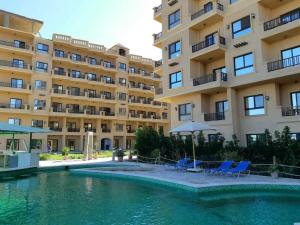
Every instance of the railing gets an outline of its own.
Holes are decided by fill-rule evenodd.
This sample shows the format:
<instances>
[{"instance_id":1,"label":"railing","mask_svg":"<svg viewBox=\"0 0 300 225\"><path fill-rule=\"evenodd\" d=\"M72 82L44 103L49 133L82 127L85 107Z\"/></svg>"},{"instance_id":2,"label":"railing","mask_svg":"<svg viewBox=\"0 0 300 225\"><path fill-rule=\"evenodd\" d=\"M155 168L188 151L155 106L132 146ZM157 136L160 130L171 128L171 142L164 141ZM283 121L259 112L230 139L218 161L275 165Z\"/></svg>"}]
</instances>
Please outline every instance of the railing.
<instances>
[{"instance_id":1,"label":"railing","mask_svg":"<svg viewBox=\"0 0 300 225\"><path fill-rule=\"evenodd\" d=\"M272 62L268 63L267 66L268 72L270 72L283 69L286 68L295 66L300 65L300 55L297 56L288 58L279 60Z\"/></svg>"},{"instance_id":2,"label":"railing","mask_svg":"<svg viewBox=\"0 0 300 225\"><path fill-rule=\"evenodd\" d=\"M29 50L30 48L30 46L26 44L22 45L24 44L19 44L19 45L14 42L10 42L2 40L0 40L0 45L3 45L16 48Z\"/></svg>"},{"instance_id":3,"label":"railing","mask_svg":"<svg viewBox=\"0 0 300 225\"><path fill-rule=\"evenodd\" d=\"M75 91L69 91L69 93L68 94L72 96L76 96L83 97L85 96L85 92Z\"/></svg>"},{"instance_id":4,"label":"railing","mask_svg":"<svg viewBox=\"0 0 300 225\"><path fill-rule=\"evenodd\" d=\"M85 75L79 75L69 74L69 77L77 79L85 79Z\"/></svg>"},{"instance_id":5,"label":"railing","mask_svg":"<svg viewBox=\"0 0 300 225\"><path fill-rule=\"evenodd\" d=\"M56 89L54 87L53 92L55 94L66 94L66 90Z\"/></svg>"},{"instance_id":6,"label":"railing","mask_svg":"<svg viewBox=\"0 0 300 225\"><path fill-rule=\"evenodd\" d=\"M0 60L0 66L13 67L17 68L26 69L28 68L28 65L25 63L20 63L12 61Z\"/></svg>"},{"instance_id":7,"label":"railing","mask_svg":"<svg viewBox=\"0 0 300 225\"><path fill-rule=\"evenodd\" d=\"M127 130L127 133L131 134L136 132L136 130Z\"/></svg>"},{"instance_id":8,"label":"railing","mask_svg":"<svg viewBox=\"0 0 300 225\"><path fill-rule=\"evenodd\" d=\"M62 132L62 128L49 127L49 128L51 131Z\"/></svg>"},{"instance_id":9,"label":"railing","mask_svg":"<svg viewBox=\"0 0 300 225\"><path fill-rule=\"evenodd\" d=\"M26 106L21 104L6 104L0 103L0 108L15 109L26 109Z\"/></svg>"},{"instance_id":10,"label":"railing","mask_svg":"<svg viewBox=\"0 0 300 225\"><path fill-rule=\"evenodd\" d=\"M67 132L71 132L76 133L80 132L80 128L67 128Z\"/></svg>"},{"instance_id":11,"label":"railing","mask_svg":"<svg viewBox=\"0 0 300 225\"><path fill-rule=\"evenodd\" d=\"M56 107L52 107L52 111L56 113L65 113L66 111L66 109L64 108Z\"/></svg>"},{"instance_id":12,"label":"railing","mask_svg":"<svg viewBox=\"0 0 300 225\"><path fill-rule=\"evenodd\" d=\"M55 75L66 76L66 72L64 71L54 70L54 72L53 72Z\"/></svg>"},{"instance_id":13,"label":"railing","mask_svg":"<svg viewBox=\"0 0 300 225\"><path fill-rule=\"evenodd\" d=\"M153 73L153 78L157 79L161 79L161 76L155 73Z\"/></svg>"},{"instance_id":14,"label":"railing","mask_svg":"<svg viewBox=\"0 0 300 225\"><path fill-rule=\"evenodd\" d=\"M102 133L111 133L111 129L106 128L102 128Z\"/></svg>"},{"instance_id":15,"label":"railing","mask_svg":"<svg viewBox=\"0 0 300 225\"><path fill-rule=\"evenodd\" d=\"M85 132L92 132L96 133L96 128L84 128Z\"/></svg>"},{"instance_id":16,"label":"railing","mask_svg":"<svg viewBox=\"0 0 300 225\"><path fill-rule=\"evenodd\" d=\"M191 20L193 20L200 17L209 12L213 10L213 7L206 9L204 8L195 13L191 15ZM224 11L224 6L222 4L218 3L217 4L217 9L223 11Z\"/></svg>"},{"instance_id":17,"label":"railing","mask_svg":"<svg viewBox=\"0 0 300 225\"><path fill-rule=\"evenodd\" d=\"M163 88L160 88L156 89L156 95L160 95L163 94Z\"/></svg>"},{"instance_id":18,"label":"railing","mask_svg":"<svg viewBox=\"0 0 300 225\"><path fill-rule=\"evenodd\" d=\"M71 109L69 107L68 112L68 113L77 114L84 114L84 111L80 109L79 110Z\"/></svg>"},{"instance_id":19,"label":"railing","mask_svg":"<svg viewBox=\"0 0 300 225\"><path fill-rule=\"evenodd\" d=\"M209 47L216 44L216 37L215 37L211 39L208 39L192 46L192 53L196 52ZM219 43L223 45L227 44L226 43L226 41L224 37L220 36L219 37Z\"/></svg>"},{"instance_id":20,"label":"railing","mask_svg":"<svg viewBox=\"0 0 300 225\"><path fill-rule=\"evenodd\" d=\"M197 86L202 85L208 83L217 81L217 75L218 74L215 73L211 74L199 77L194 79L193 82L193 86ZM227 81L227 73L222 73L221 71L220 75L221 77L221 81Z\"/></svg>"},{"instance_id":21,"label":"railing","mask_svg":"<svg viewBox=\"0 0 300 225\"><path fill-rule=\"evenodd\" d=\"M158 39L162 38L162 32L161 32L157 34L153 34L154 40L155 41L160 40Z\"/></svg>"},{"instance_id":22,"label":"railing","mask_svg":"<svg viewBox=\"0 0 300 225\"><path fill-rule=\"evenodd\" d=\"M85 57L79 58L73 58L71 54L70 56L70 58L72 61L79 62L86 62L86 58Z\"/></svg>"},{"instance_id":23,"label":"railing","mask_svg":"<svg viewBox=\"0 0 300 225\"><path fill-rule=\"evenodd\" d=\"M104 60L102 64L103 66L103 67L112 69L116 69L116 66L110 62L106 62Z\"/></svg>"},{"instance_id":24,"label":"railing","mask_svg":"<svg viewBox=\"0 0 300 225\"><path fill-rule=\"evenodd\" d=\"M163 62L162 58L161 60L155 61L155 67L159 67L162 66Z\"/></svg>"},{"instance_id":25,"label":"railing","mask_svg":"<svg viewBox=\"0 0 300 225\"><path fill-rule=\"evenodd\" d=\"M294 21L300 19L300 9L297 9L285 15L274 19L266 22L264 24L264 31L267 31L275 28L279 26L281 26Z\"/></svg>"},{"instance_id":26,"label":"railing","mask_svg":"<svg viewBox=\"0 0 300 225\"><path fill-rule=\"evenodd\" d=\"M66 58L64 59L68 58L68 54L64 53L61 55L60 52L54 52L54 57L61 58Z\"/></svg>"},{"instance_id":27,"label":"railing","mask_svg":"<svg viewBox=\"0 0 300 225\"><path fill-rule=\"evenodd\" d=\"M214 121L225 120L225 113L223 112L219 112L215 113L205 113L204 116L204 121Z\"/></svg>"},{"instance_id":28,"label":"railing","mask_svg":"<svg viewBox=\"0 0 300 225\"><path fill-rule=\"evenodd\" d=\"M298 107L282 107L282 116L284 117L291 116L295 116L300 115L300 106Z\"/></svg>"},{"instance_id":29,"label":"railing","mask_svg":"<svg viewBox=\"0 0 300 225\"><path fill-rule=\"evenodd\" d=\"M161 11L162 9L162 4L158 6L153 8L155 14Z\"/></svg>"},{"instance_id":30,"label":"railing","mask_svg":"<svg viewBox=\"0 0 300 225\"><path fill-rule=\"evenodd\" d=\"M16 84L10 83L0 82L0 87L17 88L15 89L26 89L26 85L24 84Z\"/></svg>"}]
</instances>

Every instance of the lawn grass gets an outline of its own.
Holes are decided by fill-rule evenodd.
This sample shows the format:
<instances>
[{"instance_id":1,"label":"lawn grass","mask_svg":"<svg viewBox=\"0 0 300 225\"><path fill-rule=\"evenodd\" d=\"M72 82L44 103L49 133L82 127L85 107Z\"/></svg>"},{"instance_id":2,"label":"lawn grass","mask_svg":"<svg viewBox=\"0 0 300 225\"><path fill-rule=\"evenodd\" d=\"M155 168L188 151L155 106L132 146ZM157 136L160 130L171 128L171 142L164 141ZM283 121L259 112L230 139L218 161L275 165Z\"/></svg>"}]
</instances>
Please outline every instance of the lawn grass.
<instances>
[{"instance_id":1,"label":"lawn grass","mask_svg":"<svg viewBox=\"0 0 300 225\"><path fill-rule=\"evenodd\" d=\"M64 160L64 156L62 154L58 153L41 153L40 156L40 161L60 160ZM105 158L112 157L112 151L99 151L101 152L97 152L94 156L97 156L97 158ZM83 154L79 153L78 154L70 153L68 156L68 158L69 160L74 159L83 159ZM126 150L125 155L128 155L129 153L129 151L127 151Z\"/></svg>"}]
</instances>

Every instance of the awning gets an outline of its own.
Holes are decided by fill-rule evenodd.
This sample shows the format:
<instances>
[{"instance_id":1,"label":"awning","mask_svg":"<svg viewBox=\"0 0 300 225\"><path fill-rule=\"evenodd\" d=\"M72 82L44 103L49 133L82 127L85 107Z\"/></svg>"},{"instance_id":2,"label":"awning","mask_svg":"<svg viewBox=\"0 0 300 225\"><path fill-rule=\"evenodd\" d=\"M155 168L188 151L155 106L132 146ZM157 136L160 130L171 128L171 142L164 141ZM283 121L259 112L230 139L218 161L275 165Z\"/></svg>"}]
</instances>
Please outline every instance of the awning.
<instances>
[{"instance_id":1,"label":"awning","mask_svg":"<svg viewBox=\"0 0 300 225\"><path fill-rule=\"evenodd\" d=\"M47 133L52 132L48 129L44 129L32 127L16 125L8 124L9 123L4 123L0 122L0 134L22 134L39 133Z\"/></svg>"}]
</instances>

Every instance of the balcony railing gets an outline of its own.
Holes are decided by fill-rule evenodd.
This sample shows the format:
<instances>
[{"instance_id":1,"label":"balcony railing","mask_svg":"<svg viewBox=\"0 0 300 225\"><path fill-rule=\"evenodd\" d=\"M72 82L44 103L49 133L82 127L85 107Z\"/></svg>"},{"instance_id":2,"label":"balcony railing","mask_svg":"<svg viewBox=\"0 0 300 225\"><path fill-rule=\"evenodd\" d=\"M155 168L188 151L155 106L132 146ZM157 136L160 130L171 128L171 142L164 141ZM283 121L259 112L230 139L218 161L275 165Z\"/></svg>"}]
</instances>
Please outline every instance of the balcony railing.
<instances>
[{"instance_id":1,"label":"balcony railing","mask_svg":"<svg viewBox=\"0 0 300 225\"><path fill-rule=\"evenodd\" d=\"M194 53L201 50L209 47L216 44L217 41L215 36L214 38L208 39L192 46L192 53ZM226 43L226 41L224 37L220 36L219 37L219 43L223 45L227 44Z\"/></svg>"},{"instance_id":2,"label":"balcony railing","mask_svg":"<svg viewBox=\"0 0 300 225\"><path fill-rule=\"evenodd\" d=\"M80 128L67 128L67 132L71 132L76 133L80 132Z\"/></svg>"},{"instance_id":3,"label":"balcony railing","mask_svg":"<svg viewBox=\"0 0 300 225\"><path fill-rule=\"evenodd\" d=\"M77 58L73 58L71 54L70 58L72 61L77 62L87 62L85 57Z\"/></svg>"},{"instance_id":4,"label":"balcony railing","mask_svg":"<svg viewBox=\"0 0 300 225\"><path fill-rule=\"evenodd\" d=\"M268 72L270 72L283 69L286 68L295 66L300 65L300 55L297 56L288 58L275 61L271 62L270 61L267 65Z\"/></svg>"},{"instance_id":5,"label":"balcony railing","mask_svg":"<svg viewBox=\"0 0 300 225\"><path fill-rule=\"evenodd\" d=\"M202 85L208 83L217 81L217 74L215 73L213 74L211 74L199 77L194 79L193 82L193 86L197 86ZM222 73L221 71L220 75L221 77L221 81L227 81L227 73Z\"/></svg>"},{"instance_id":6,"label":"balcony railing","mask_svg":"<svg viewBox=\"0 0 300 225\"><path fill-rule=\"evenodd\" d=\"M66 94L66 90L63 90L54 88L53 91L54 94Z\"/></svg>"},{"instance_id":7,"label":"balcony railing","mask_svg":"<svg viewBox=\"0 0 300 225\"><path fill-rule=\"evenodd\" d=\"M155 41L156 41L162 38L162 32L161 32L157 34L153 34L154 40Z\"/></svg>"},{"instance_id":8,"label":"balcony railing","mask_svg":"<svg viewBox=\"0 0 300 225\"><path fill-rule=\"evenodd\" d=\"M3 45L16 48L29 50L30 48L30 46L26 44L18 44L14 42L10 42L2 40L0 40L0 45Z\"/></svg>"},{"instance_id":9,"label":"balcony railing","mask_svg":"<svg viewBox=\"0 0 300 225\"><path fill-rule=\"evenodd\" d=\"M161 11L162 9L162 4L158 6L153 8L155 14Z\"/></svg>"},{"instance_id":10,"label":"balcony railing","mask_svg":"<svg viewBox=\"0 0 300 225\"><path fill-rule=\"evenodd\" d=\"M193 20L200 17L209 12L213 10L213 7L209 8L206 9L204 8L195 13L191 15L191 20ZM224 11L224 6L222 4L218 3L217 4L217 9L223 11Z\"/></svg>"},{"instance_id":11,"label":"balcony railing","mask_svg":"<svg viewBox=\"0 0 300 225\"><path fill-rule=\"evenodd\" d=\"M294 21L300 19L300 9L298 9L293 11L292 11L282 16L266 22L264 24L264 31L267 31L275 28L279 26L281 26Z\"/></svg>"},{"instance_id":12,"label":"balcony railing","mask_svg":"<svg viewBox=\"0 0 300 225\"><path fill-rule=\"evenodd\" d=\"M214 121L225 120L225 113L223 112L219 112L215 113L208 113L204 114L204 121Z\"/></svg>"},{"instance_id":13,"label":"balcony railing","mask_svg":"<svg viewBox=\"0 0 300 225\"><path fill-rule=\"evenodd\" d=\"M159 61L155 61L155 66L156 68L162 66L163 62L163 60L157 60Z\"/></svg>"},{"instance_id":14,"label":"balcony railing","mask_svg":"<svg viewBox=\"0 0 300 225\"><path fill-rule=\"evenodd\" d=\"M300 106L298 107L282 107L282 116L284 117L291 116L295 116L300 115Z\"/></svg>"},{"instance_id":15,"label":"balcony railing","mask_svg":"<svg viewBox=\"0 0 300 225\"><path fill-rule=\"evenodd\" d=\"M79 74L81 75L69 74L69 77L77 79L85 79L85 75L83 75Z\"/></svg>"},{"instance_id":16,"label":"balcony railing","mask_svg":"<svg viewBox=\"0 0 300 225\"><path fill-rule=\"evenodd\" d=\"M111 131L111 129L106 128L102 128L102 133L110 133Z\"/></svg>"},{"instance_id":17,"label":"balcony railing","mask_svg":"<svg viewBox=\"0 0 300 225\"><path fill-rule=\"evenodd\" d=\"M26 85L24 84L17 84L2 82L0 82L0 87L14 88L19 89L26 89Z\"/></svg>"},{"instance_id":18,"label":"balcony railing","mask_svg":"<svg viewBox=\"0 0 300 225\"><path fill-rule=\"evenodd\" d=\"M127 133L131 134L136 132L136 130L127 130Z\"/></svg>"},{"instance_id":19,"label":"balcony railing","mask_svg":"<svg viewBox=\"0 0 300 225\"><path fill-rule=\"evenodd\" d=\"M82 109L76 110L78 109L70 109L69 107L68 111L69 113L76 114L84 114L84 111Z\"/></svg>"},{"instance_id":20,"label":"balcony railing","mask_svg":"<svg viewBox=\"0 0 300 225\"><path fill-rule=\"evenodd\" d=\"M62 128L53 127L49 127L50 130L53 131L58 132L62 132Z\"/></svg>"},{"instance_id":21,"label":"balcony railing","mask_svg":"<svg viewBox=\"0 0 300 225\"><path fill-rule=\"evenodd\" d=\"M13 67L23 69L27 69L28 67L29 66L25 63L21 63L12 61L0 60L0 66Z\"/></svg>"},{"instance_id":22,"label":"balcony railing","mask_svg":"<svg viewBox=\"0 0 300 225\"><path fill-rule=\"evenodd\" d=\"M55 75L66 76L66 72L61 70L54 70L54 72L53 72Z\"/></svg>"},{"instance_id":23,"label":"balcony railing","mask_svg":"<svg viewBox=\"0 0 300 225\"><path fill-rule=\"evenodd\" d=\"M26 109L26 106L21 104L10 104L0 103L0 108L15 109Z\"/></svg>"},{"instance_id":24,"label":"balcony railing","mask_svg":"<svg viewBox=\"0 0 300 225\"><path fill-rule=\"evenodd\" d=\"M75 91L69 91L69 95L73 96L84 97L85 96L85 92Z\"/></svg>"},{"instance_id":25,"label":"balcony railing","mask_svg":"<svg viewBox=\"0 0 300 225\"><path fill-rule=\"evenodd\" d=\"M65 108L57 107L52 107L52 111L56 113L65 113L66 111L66 109Z\"/></svg>"},{"instance_id":26,"label":"balcony railing","mask_svg":"<svg viewBox=\"0 0 300 225\"><path fill-rule=\"evenodd\" d=\"M96 128L84 128L85 132L92 132L96 133Z\"/></svg>"}]
</instances>

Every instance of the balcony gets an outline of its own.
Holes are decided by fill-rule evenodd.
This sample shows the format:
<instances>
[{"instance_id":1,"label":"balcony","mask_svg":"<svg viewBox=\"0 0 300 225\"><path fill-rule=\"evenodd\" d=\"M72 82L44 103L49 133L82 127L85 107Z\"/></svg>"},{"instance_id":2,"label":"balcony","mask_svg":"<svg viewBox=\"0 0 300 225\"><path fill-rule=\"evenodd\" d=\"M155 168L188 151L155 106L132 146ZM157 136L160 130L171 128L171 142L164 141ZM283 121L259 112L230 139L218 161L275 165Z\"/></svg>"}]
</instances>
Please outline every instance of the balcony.
<instances>
[{"instance_id":1,"label":"balcony","mask_svg":"<svg viewBox=\"0 0 300 225\"><path fill-rule=\"evenodd\" d=\"M111 129L107 128L102 128L102 133L111 133Z\"/></svg>"},{"instance_id":2,"label":"balcony","mask_svg":"<svg viewBox=\"0 0 300 225\"><path fill-rule=\"evenodd\" d=\"M5 113L31 113L30 108L30 106L28 105L17 105L4 103L0 103L0 112Z\"/></svg>"},{"instance_id":3,"label":"balcony","mask_svg":"<svg viewBox=\"0 0 300 225\"><path fill-rule=\"evenodd\" d=\"M298 9L287 13L282 16L279 17L266 22L263 25L264 32L262 38L262 40L267 41L265 42L272 43L281 40L285 39L288 37L294 36L300 34L300 28L299 24L300 16L300 9Z\"/></svg>"},{"instance_id":4,"label":"balcony","mask_svg":"<svg viewBox=\"0 0 300 225\"><path fill-rule=\"evenodd\" d=\"M212 86L222 86L223 81L224 82L227 82L227 73L218 72L216 73L202 76L193 79L193 86L200 86L206 84L212 83L211 87ZM205 87L207 88L210 87L206 85Z\"/></svg>"},{"instance_id":5,"label":"balcony","mask_svg":"<svg viewBox=\"0 0 300 225\"><path fill-rule=\"evenodd\" d=\"M33 49L34 48L30 45L24 44L18 44L14 42L4 41L5 40L0 40L0 48L3 50L16 52L20 53L33 55L34 54Z\"/></svg>"},{"instance_id":6,"label":"balcony","mask_svg":"<svg viewBox=\"0 0 300 225\"><path fill-rule=\"evenodd\" d=\"M80 132L80 128L67 128L67 132L74 133L79 133Z\"/></svg>"},{"instance_id":7,"label":"balcony","mask_svg":"<svg viewBox=\"0 0 300 225\"><path fill-rule=\"evenodd\" d=\"M25 93L29 94L31 92L31 88L30 85L22 84L17 84L2 82L0 82L0 89L1 91L12 92Z\"/></svg>"},{"instance_id":8,"label":"balcony","mask_svg":"<svg viewBox=\"0 0 300 225\"><path fill-rule=\"evenodd\" d=\"M163 10L162 4L158 6L153 8L154 12L154 20L159 21L157 22L162 22L162 8Z\"/></svg>"},{"instance_id":9,"label":"balcony","mask_svg":"<svg viewBox=\"0 0 300 225\"><path fill-rule=\"evenodd\" d=\"M151 78L151 76L152 74L148 72L142 70L136 69L132 70L128 70L128 74L132 76L133 75L138 75L142 76L146 78Z\"/></svg>"},{"instance_id":10,"label":"balcony","mask_svg":"<svg viewBox=\"0 0 300 225\"><path fill-rule=\"evenodd\" d=\"M0 60L0 69L7 71L13 72L11 71L22 73L32 73L31 66L25 63L15 62L14 61Z\"/></svg>"},{"instance_id":11,"label":"balcony","mask_svg":"<svg viewBox=\"0 0 300 225\"><path fill-rule=\"evenodd\" d=\"M191 22L189 27L192 29L199 30L203 29L206 25L206 27L216 23L222 20L224 16L224 7L222 4L218 3L213 3L212 8L206 9L204 9L204 8L191 15Z\"/></svg>"},{"instance_id":12,"label":"balcony","mask_svg":"<svg viewBox=\"0 0 300 225\"><path fill-rule=\"evenodd\" d=\"M297 107L298 108L292 107L282 107L281 109L282 115L283 117L287 117L298 116L300 115L300 106L299 108Z\"/></svg>"},{"instance_id":13,"label":"balcony","mask_svg":"<svg viewBox=\"0 0 300 225\"><path fill-rule=\"evenodd\" d=\"M85 132L91 132L96 133L97 129L95 128L86 128L88 127L84 128Z\"/></svg>"},{"instance_id":14,"label":"balcony","mask_svg":"<svg viewBox=\"0 0 300 225\"><path fill-rule=\"evenodd\" d=\"M49 130L56 132L62 132L62 128L54 127L49 127Z\"/></svg>"},{"instance_id":15,"label":"balcony","mask_svg":"<svg viewBox=\"0 0 300 225\"><path fill-rule=\"evenodd\" d=\"M257 0L258 2L259 3L265 7L273 9L274 8L276 8L280 6L289 2L289 0Z\"/></svg>"},{"instance_id":16,"label":"balcony","mask_svg":"<svg viewBox=\"0 0 300 225\"><path fill-rule=\"evenodd\" d=\"M200 42L192 46L192 54L191 59L201 62L206 63L212 60L215 60L220 59L225 57L226 45L226 40L223 36L215 35L214 38L205 40L205 41Z\"/></svg>"},{"instance_id":17,"label":"balcony","mask_svg":"<svg viewBox=\"0 0 300 225\"><path fill-rule=\"evenodd\" d=\"M299 73L299 68L298 68L300 64L300 55L294 57L283 59L271 62L270 61L267 65L268 72L271 72L279 70L286 69L293 67L297 67L295 72Z\"/></svg>"},{"instance_id":18,"label":"balcony","mask_svg":"<svg viewBox=\"0 0 300 225\"><path fill-rule=\"evenodd\" d=\"M129 89L131 89L133 91L140 91L144 93L146 92L153 93L153 88L147 85L135 84L129 84Z\"/></svg>"},{"instance_id":19,"label":"balcony","mask_svg":"<svg viewBox=\"0 0 300 225\"><path fill-rule=\"evenodd\" d=\"M162 41L161 43L163 35L161 31L160 33L154 34L153 33L154 45L155 46L159 48L162 48Z\"/></svg>"},{"instance_id":20,"label":"balcony","mask_svg":"<svg viewBox=\"0 0 300 225\"><path fill-rule=\"evenodd\" d=\"M205 113L204 116L204 121L207 122L212 121L216 121L225 120L225 113L223 112L219 112L215 113Z\"/></svg>"}]
</instances>

